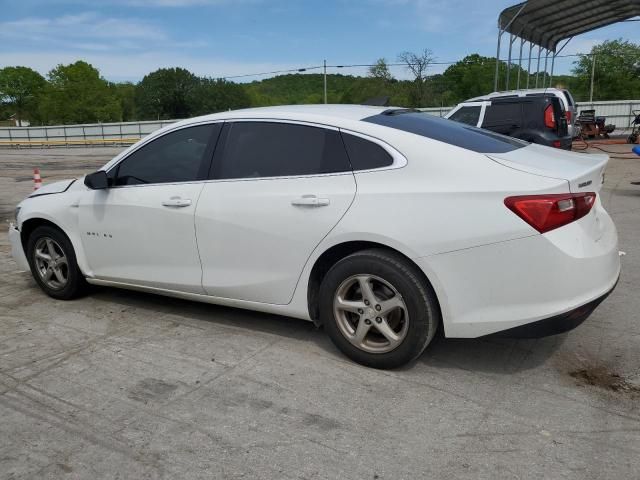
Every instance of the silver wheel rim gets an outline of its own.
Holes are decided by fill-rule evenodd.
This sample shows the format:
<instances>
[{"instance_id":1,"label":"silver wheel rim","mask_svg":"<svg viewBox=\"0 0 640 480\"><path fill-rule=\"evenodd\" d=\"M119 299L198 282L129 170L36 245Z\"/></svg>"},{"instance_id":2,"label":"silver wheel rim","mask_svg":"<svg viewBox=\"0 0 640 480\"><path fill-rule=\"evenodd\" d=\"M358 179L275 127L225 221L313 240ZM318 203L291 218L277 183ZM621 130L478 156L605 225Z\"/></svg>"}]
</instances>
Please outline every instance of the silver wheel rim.
<instances>
[{"instance_id":1,"label":"silver wheel rim","mask_svg":"<svg viewBox=\"0 0 640 480\"><path fill-rule=\"evenodd\" d=\"M37 273L44 284L49 288L55 290L59 290L65 287L68 283L69 271L68 261L65 253L61 246L54 240L49 237L42 237L35 243L34 254L34 261Z\"/></svg>"},{"instance_id":2,"label":"silver wheel rim","mask_svg":"<svg viewBox=\"0 0 640 480\"><path fill-rule=\"evenodd\" d=\"M404 300L395 287L382 278L372 275L363 274L349 277L340 284L334 296L334 316L338 327L343 336L353 345L362 350L371 353L387 353L398 347L403 341L407 334L409 323L408 309Z\"/></svg>"}]
</instances>

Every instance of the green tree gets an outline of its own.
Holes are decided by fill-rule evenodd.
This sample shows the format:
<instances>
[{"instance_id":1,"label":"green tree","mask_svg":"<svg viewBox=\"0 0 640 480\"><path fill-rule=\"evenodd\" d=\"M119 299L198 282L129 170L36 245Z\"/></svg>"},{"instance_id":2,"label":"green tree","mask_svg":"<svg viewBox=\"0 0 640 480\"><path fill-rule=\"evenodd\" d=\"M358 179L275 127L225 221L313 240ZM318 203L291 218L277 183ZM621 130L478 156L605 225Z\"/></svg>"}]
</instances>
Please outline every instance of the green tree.
<instances>
[{"instance_id":1,"label":"green tree","mask_svg":"<svg viewBox=\"0 0 640 480\"><path fill-rule=\"evenodd\" d=\"M457 103L466 99L486 94L492 91L494 86L495 64L495 58L481 56L477 54L473 54L466 57L462 60L448 67L442 75L442 79L446 89L451 92L453 103Z\"/></svg>"},{"instance_id":2,"label":"green tree","mask_svg":"<svg viewBox=\"0 0 640 480\"><path fill-rule=\"evenodd\" d=\"M198 86L194 89L193 98L192 115L199 115L232 109L245 108L251 106L251 100L249 95L242 85L227 81L223 79L200 78Z\"/></svg>"},{"instance_id":3,"label":"green tree","mask_svg":"<svg viewBox=\"0 0 640 480\"><path fill-rule=\"evenodd\" d=\"M595 55L594 90L594 100L634 99L640 97L640 45L619 39L618 40L606 41L593 47L589 55L582 55L574 64L573 72L576 77L575 96L581 100L588 100L589 96L592 70Z\"/></svg>"},{"instance_id":4,"label":"green tree","mask_svg":"<svg viewBox=\"0 0 640 480\"><path fill-rule=\"evenodd\" d=\"M406 51L399 54L398 61L404 63L407 69L412 75L414 79L412 83L409 100L412 107L419 107L428 105L430 100L430 86L427 77L427 71L429 66L433 61L433 55L431 50L425 48L422 52L417 53Z\"/></svg>"},{"instance_id":5,"label":"green tree","mask_svg":"<svg viewBox=\"0 0 640 480\"><path fill-rule=\"evenodd\" d=\"M99 71L89 64L83 61L79 61L68 65L59 65L48 73L49 83L40 106L42 117L46 123L60 123L64 124L121 121L122 115L120 102L107 81L100 77Z\"/></svg>"},{"instance_id":6,"label":"green tree","mask_svg":"<svg viewBox=\"0 0 640 480\"><path fill-rule=\"evenodd\" d=\"M146 75L136 87L136 107L141 119L169 119L186 118L194 115L195 108L195 92L200 84L198 77L184 68L163 68Z\"/></svg>"},{"instance_id":7,"label":"green tree","mask_svg":"<svg viewBox=\"0 0 640 480\"><path fill-rule=\"evenodd\" d=\"M37 72L27 67L17 66L15 67L6 67L0 70L0 101L6 105L6 107L13 109L19 126L22 126L22 120L26 117L33 121L34 114L37 110L38 98L42 93L45 87L46 83L45 79Z\"/></svg>"},{"instance_id":8,"label":"green tree","mask_svg":"<svg viewBox=\"0 0 640 480\"><path fill-rule=\"evenodd\" d=\"M118 100L121 110L121 121L133 121L137 119L135 99L136 85L130 82L126 82L122 83L111 83L110 86L111 90Z\"/></svg>"},{"instance_id":9,"label":"green tree","mask_svg":"<svg viewBox=\"0 0 640 480\"><path fill-rule=\"evenodd\" d=\"M496 64L496 57L484 57L475 53L448 67L442 75L440 89L445 103L454 104L470 98L488 94L494 90L494 80ZM527 72L516 64L510 66L510 74L509 89L516 89L518 72L520 70L520 88L524 88L527 80ZM499 76L500 80L499 89L505 89L505 83L507 67L506 62L499 62ZM533 73L531 79L535 78Z\"/></svg>"},{"instance_id":10,"label":"green tree","mask_svg":"<svg viewBox=\"0 0 640 480\"><path fill-rule=\"evenodd\" d=\"M368 72L369 76L384 81L391 81L393 77L390 73L388 65L385 58L379 58L373 66L369 67Z\"/></svg>"}]
</instances>

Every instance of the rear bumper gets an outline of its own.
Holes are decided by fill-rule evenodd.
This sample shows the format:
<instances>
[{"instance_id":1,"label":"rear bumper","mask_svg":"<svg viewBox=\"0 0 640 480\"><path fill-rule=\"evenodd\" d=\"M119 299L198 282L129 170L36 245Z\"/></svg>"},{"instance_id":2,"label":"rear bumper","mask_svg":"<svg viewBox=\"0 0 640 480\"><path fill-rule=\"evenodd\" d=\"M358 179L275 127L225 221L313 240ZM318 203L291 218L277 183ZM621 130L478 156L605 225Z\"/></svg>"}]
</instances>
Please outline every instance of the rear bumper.
<instances>
[{"instance_id":1,"label":"rear bumper","mask_svg":"<svg viewBox=\"0 0 640 480\"><path fill-rule=\"evenodd\" d=\"M475 338L540 322L539 327L555 323L578 324L604 297L614 288L620 273L617 232L611 219L598 202L593 212L576 222L548 233L415 259L430 280L439 299L446 337Z\"/></svg>"},{"instance_id":2,"label":"rear bumper","mask_svg":"<svg viewBox=\"0 0 640 480\"><path fill-rule=\"evenodd\" d=\"M9 240L11 247L11 253L13 258L18 265L19 269L25 271L29 271L30 267L25 254L22 243L20 231L16 227L14 224L10 224L9 231Z\"/></svg>"},{"instance_id":3,"label":"rear bumper","mask_svg":"<svg viewBox=\"0 0 640 480\"><path fill-rule=\"evenodd\" d=\"M583 323L595 310L613 291L617 284L617 280L615 286L602 296L588 303L563 314L557 315L549 318L536 321L532 323L505 330L491 335L492 336L504 338L539 338L564 333L574 329Z\"/></svg>"}]
</instances>

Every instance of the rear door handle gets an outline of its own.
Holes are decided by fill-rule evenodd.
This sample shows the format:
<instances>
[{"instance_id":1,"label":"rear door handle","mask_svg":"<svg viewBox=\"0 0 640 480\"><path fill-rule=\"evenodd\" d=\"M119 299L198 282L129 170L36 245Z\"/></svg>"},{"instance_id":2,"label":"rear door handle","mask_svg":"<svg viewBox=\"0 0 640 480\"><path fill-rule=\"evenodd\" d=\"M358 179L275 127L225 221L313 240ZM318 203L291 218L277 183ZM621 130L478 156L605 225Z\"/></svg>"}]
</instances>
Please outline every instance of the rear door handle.
<instances>
[{"instance_id":1,"label":"rear door handle","mask_svg":"<svg viewBox=\"0 0 640 480\"><path fill-rule=\"evenodd\" d=\"M190 206L193 202L189 199L184 199L180 197L171 197L171 198L162 202L162 205L166 207L180 208Z\"/></svg>"},{"instance_id":2,"label":"rear door handle","mask_svg":"<svg viewBox=\"0 0 640 480\"><path fill-rule=\"evenodd\" d=\"M295 206L301 206L316 207L327 206L331 203L328 198L320 198L315 195L304 195L291 201L291 204Z\"/></svg>"}]
</instances>

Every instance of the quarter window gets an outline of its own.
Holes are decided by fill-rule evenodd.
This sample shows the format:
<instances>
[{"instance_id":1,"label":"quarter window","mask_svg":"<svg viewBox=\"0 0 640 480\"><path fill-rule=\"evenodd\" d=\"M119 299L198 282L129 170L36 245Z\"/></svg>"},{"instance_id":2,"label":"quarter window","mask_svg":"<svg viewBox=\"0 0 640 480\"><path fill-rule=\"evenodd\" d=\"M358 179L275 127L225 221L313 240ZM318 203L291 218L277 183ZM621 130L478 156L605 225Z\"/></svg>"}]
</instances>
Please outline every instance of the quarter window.
<instances>
[{"instance_id":1,"label":"quarter window","mask_svg":"<svg viewBox=\"0 0 640 480\"><path fill-rule=\"evenodd\" d=\"M350 171L351 167L338 131L302 125L273 122L236 122L225 125L223 151L214 158L214 179L253 178L325 174Z\"/></svg>"},{"instance_id":2,"label":"quarter window","mask_svg":"<svg viewBox=\"0 0 640 480\"><path fill-rule=\"evenodd\" d=\"M359 137L342 132L342 137L352 166L354 170L366 170L390 166L393 164L393 157L383 148L377 144Z\"/></svg>"},{"instance_id":3,"label":"quarter window","mask_svg":"<svg viewBox=\"0 0 640 480\"><path fill-rule=\"evenodd\" d=\"M221 128L221 124L210 124L184 128L164 135L142 147L130 155L117 166L115 172L115 185L131 185L196 181L204 178L203 163L212 156L210 141L214 143Z\"/></svg>"}]
</instances>

